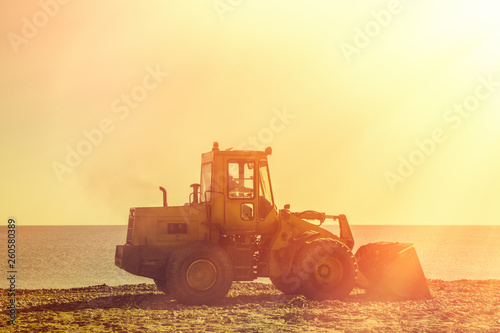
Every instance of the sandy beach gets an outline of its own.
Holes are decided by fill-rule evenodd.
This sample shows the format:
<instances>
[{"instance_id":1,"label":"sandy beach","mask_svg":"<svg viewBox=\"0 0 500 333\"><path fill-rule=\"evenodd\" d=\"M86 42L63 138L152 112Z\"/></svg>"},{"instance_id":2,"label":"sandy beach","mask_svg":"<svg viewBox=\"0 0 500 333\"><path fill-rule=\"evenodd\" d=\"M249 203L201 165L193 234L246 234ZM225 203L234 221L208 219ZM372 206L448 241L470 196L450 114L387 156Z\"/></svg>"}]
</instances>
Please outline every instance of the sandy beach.
<instances>
[{"instance_id":1,"label":"sandy beach","mask_svg":"<svg viewBox=\"0 0 500 333\"><path fill-rule=\"evenodd\" d=\"M187 306L179 304L160 292L151 284L127 285L112 287L104 285L83 288L63 289L17 290L16 326L9 325L7 311L2 310L0 327L2 331L31 332L402 332L500 332L500 280L487 280L473 281L467 280L453 281L427 280L433 297L429 300L382 299L366 294L364 290L356 289L345 299L319 302L307 300L301 296L284 296L270 284L256 283L235 283L225 299L214 306ZM7 290L3 289L2 309L6 309Z\"/></svg>"}]
</instances>

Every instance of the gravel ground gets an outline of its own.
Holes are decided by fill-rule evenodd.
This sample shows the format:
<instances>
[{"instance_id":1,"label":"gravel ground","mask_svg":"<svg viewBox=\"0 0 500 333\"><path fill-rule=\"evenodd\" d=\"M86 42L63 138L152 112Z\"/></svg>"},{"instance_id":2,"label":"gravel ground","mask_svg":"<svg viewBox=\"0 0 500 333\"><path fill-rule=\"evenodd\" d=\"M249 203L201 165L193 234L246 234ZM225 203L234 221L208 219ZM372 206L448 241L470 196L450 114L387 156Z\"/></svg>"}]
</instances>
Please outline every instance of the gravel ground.
<instances>
[{"instance_id":1,"label":"gravel ground","mask_svg":"<svg viewBox=\"0 0 500 333\"><path fill-rule=\"evenodd\" d=\"M25 332L500 332L500 280L471 281L467 280L453 281L427 280L433 299L419 301L376 298L357 288L346 299L320 302L308 300L301 296L285 296L269 284L257 283L234 283L227 297L215 306L188 306L180 304L161 293L151 284L127 285L112 287L106 285L68 289L18 290L16 295L17 307L16 325L8 325L7 302L7 290L2 289L2 312L0 316L0 331Z\"/></svg>"}]
</instances>

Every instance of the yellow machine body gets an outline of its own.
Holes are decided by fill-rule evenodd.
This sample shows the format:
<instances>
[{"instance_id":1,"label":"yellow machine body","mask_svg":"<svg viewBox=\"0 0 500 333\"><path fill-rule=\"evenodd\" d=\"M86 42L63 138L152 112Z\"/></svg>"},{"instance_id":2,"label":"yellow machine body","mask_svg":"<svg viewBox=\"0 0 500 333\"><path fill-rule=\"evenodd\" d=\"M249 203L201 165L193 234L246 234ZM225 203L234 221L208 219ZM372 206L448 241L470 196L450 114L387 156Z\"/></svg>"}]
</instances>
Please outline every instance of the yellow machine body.
<instances>
[{"instance_id":1,"label":"yellow machine body","mask_svg":"<svg viewBox=\"0 0 500 333\"><path fill-rule=\"evenodd\" d=\"M176 294L181 301L188 302L202 294L195 303L207 303L228 288L223 279L250 281L258 277L269 277L280 290L289 293L302 293L319 300L329 293L337 297L345 296L353 287L358 274L357 262L351 252L354 245L354 239L345 215L327 215L316 211L291 212L288 205L278 211L274 200L268 164L269 148L264 151L220 150L218 143L214 143L212 150L202 155L200 184L192 184L193 190L188 203L182 206L167 206L167 192L163 188L163 206L130 208L126 244L116 246L115 265L135 275L153 278L160 289L166 291L171 285L184 291ZM339 223L339 235L335 235L320 226L328 218ZM336 288L341 291L335 294Z\"/></svg>"}]
</instances>

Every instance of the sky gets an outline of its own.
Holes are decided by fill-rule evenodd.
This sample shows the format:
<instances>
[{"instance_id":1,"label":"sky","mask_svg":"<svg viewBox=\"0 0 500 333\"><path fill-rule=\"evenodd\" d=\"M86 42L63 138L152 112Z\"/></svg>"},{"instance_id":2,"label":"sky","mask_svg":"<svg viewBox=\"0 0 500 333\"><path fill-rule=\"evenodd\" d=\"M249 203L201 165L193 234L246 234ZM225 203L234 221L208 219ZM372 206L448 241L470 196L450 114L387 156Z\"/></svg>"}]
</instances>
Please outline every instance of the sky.
<instances>
[{"instance_id":1,"label":"sky","mask_svg":"<svg viewBox=\"0 0 500 333\"><path fill-rule=\"evenodd\" d=\"M30 1L0 3L1 54L0 79L1 215L6 223L13 216L19 225L126 225L129 207L160 206L162 201L158 185L167 188L169 205L186 204L192 183L199 183L201 154L210 150L215 140L222 148L274 149L269 159L274 196L279 209L290 203L292 211L314 210L332 214L345 214L351 224L414 225L495 225L500 223L499 195L500 181L500 24L496 16L500 6L487 0L435 1L269 1L259 0L151 1Z\"/></svg>"}]
</instances>

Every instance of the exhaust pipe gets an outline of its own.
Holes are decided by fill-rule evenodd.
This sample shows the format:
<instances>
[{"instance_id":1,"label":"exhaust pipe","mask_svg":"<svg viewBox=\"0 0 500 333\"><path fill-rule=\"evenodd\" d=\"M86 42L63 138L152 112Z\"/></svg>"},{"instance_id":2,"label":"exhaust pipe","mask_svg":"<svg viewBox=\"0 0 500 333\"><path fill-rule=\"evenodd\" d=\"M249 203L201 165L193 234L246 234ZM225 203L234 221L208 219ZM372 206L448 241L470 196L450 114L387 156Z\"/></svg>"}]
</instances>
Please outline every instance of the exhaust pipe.
<instances>
[{"instance_id":1,"label":"exhaust pipe","mask_svg":"<svg viewBox=\"0 0 500 333\"><path fill-rule=\"evenodd\" d=\"M159 188L163 193L163 207L167 207L167 194L165 188L164 188L160 186Z\"/></svg>"},{"instance_id":2,"label":"exhaust pipe","mask_svg":"<svg viewBox=\"0 0 500 333\"><path fill-rule=\"evenodd\" d=\"M193 194L193 203L195 204L199 203L199 194L200 184L192 184L191 186L193 189L192 196Z\"/></svg>"}]
</instances>

